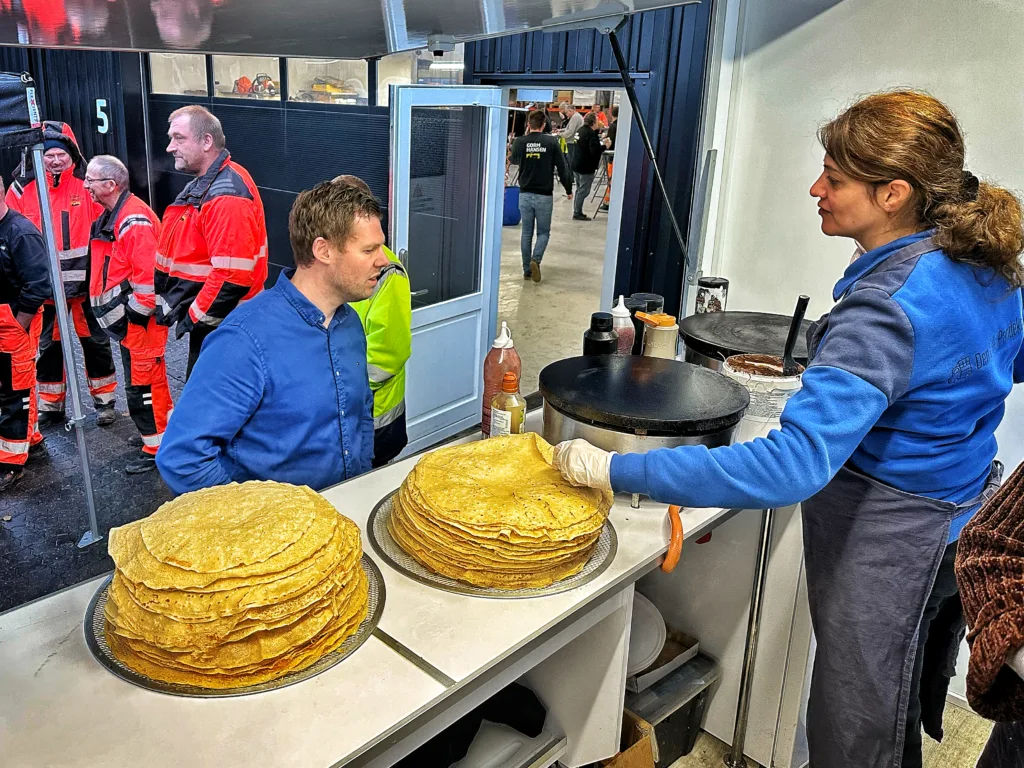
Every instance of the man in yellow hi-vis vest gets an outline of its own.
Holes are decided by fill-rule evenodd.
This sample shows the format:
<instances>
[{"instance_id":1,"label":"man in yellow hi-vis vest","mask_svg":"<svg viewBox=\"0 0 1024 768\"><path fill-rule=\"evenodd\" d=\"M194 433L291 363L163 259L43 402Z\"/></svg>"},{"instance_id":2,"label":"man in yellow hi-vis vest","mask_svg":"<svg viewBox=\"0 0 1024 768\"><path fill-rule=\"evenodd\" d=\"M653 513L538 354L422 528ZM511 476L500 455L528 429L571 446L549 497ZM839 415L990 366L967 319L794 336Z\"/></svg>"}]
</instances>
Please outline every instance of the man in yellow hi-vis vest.
<instances>
[{"instance_id":1,"label":"man in yellow hi-vis vest","mask_svg":"<svg viewBox=\"0 0 1024 768\"><path fill-rule=\"evenodd\" d=\"M383 466L398 456L407 444L405 405L405 366L411 354L411 294L408 274L396 255L388 247L383 248L390 262L383 270L370 298L350 304L360 317L366 335L367 347L367 368L374 397L374 456L372 464L374 468ZM357 186L372 194L365 182L355 176L344 175L334 178L334 182Z\"/></svg>"}]
</instances>

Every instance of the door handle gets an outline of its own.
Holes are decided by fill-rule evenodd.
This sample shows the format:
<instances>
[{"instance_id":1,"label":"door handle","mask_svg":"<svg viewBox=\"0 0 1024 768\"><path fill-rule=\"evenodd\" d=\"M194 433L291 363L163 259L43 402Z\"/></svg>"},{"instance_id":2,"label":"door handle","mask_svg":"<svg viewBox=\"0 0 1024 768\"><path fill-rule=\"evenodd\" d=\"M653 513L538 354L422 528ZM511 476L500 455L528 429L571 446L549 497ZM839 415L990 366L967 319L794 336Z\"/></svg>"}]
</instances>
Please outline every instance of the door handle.
<instances>
[{"instance_id":1,"label":"door handle","mask_svg":"<svg viewBox=\"0 0 1024 768\"><path fill-rule=\"evenodd\" d=\"M411 297L413 298L425 295L430 291L427 289L422 289L420 290L411 292Z\"/></svg>"},{"instance_id":2,"label":"door handle","mask_svg":"<svg viewBox=\"0 0 1024 768\"><path fill-rule=\"evenodd\" d=\"M408 251L405 249L400 249L398 253L398 257L399 261L404 268L408 271Z\"/></svg>"}]
</instances>

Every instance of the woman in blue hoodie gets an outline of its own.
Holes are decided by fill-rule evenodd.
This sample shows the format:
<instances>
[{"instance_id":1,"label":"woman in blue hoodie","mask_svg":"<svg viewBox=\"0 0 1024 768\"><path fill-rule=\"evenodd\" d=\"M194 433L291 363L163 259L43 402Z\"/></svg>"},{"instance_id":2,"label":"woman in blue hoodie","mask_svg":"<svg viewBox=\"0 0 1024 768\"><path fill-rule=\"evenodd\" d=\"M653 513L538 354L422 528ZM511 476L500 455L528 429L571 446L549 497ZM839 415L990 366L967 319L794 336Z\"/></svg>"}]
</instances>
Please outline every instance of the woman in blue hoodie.
<instances>
[{"instance_id":1,"label":"woman in blue hoodie","mask_svg":"<svg viewBox=\"0 0 1024 768\"><path fill-rule=\"evenodd\" d=\"M800 389L784 409L780 429L754 441L722 448L686 447L615 456L577 439L556 447L555 464L571 483L648 495L658 501L694 507L771 508L802 502L805 556L812 621L818 644L807 711L811 766L825 768L914 768L921 765L920 704L923 648L933 619L959 607L953 569L958 535L995 479L996 432L1012 384L1024 380L1022 299L1024 234L1020 201L1004 189L980 181L964 168L965 144L955 117L940 101L917 91L895 91L866 96L819 130L825 155L822 173L811 188L824 234L854 239L866 252L851 263L833 291L836 304L809 332L811 359Z\"/></svg>"}]
</instances>

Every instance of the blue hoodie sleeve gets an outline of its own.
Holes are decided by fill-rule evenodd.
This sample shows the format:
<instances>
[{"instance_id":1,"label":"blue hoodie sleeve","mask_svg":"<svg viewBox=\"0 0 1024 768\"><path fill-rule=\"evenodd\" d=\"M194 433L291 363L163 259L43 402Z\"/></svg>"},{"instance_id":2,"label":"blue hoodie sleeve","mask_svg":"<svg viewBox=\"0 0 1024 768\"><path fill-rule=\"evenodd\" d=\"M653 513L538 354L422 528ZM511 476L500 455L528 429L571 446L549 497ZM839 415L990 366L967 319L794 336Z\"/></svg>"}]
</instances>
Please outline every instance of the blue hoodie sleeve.
<instances>
[{"instance_id":1,"label":"blue hoodie sleeve","mask_svg":"<svg viewBox=\"0 0 1024 768\"><path fill-rule=\"evenodd\" d=\"M266 379L261 356L254 340L239 327L223 326L211 334L204 343L202 352L173 412L156 457L156 462L162 477L174 493L178 494L232 482L231 463L227 456L227 447L256 410L262 398Z\"/></svg>"},{"instance_id":2,"label":"blue hoodie sleeve","mask_svg":"<svg viewBox=\"0 0 1024 768\"><path fill-rule=\"evenodd\" d=\"M824 487L848 459L888 406L908 389L913 367L914 331L904 311L886 292L865 288L849 295L831 312L828 331L802 381L802 388L788 403L780 419L782 428L747 443L711 449L699 445L612 457L611 480L615 492L644 493L661 502L693 507L765 508L783 506L805 500Z\"/></svg>"}]
</instances>

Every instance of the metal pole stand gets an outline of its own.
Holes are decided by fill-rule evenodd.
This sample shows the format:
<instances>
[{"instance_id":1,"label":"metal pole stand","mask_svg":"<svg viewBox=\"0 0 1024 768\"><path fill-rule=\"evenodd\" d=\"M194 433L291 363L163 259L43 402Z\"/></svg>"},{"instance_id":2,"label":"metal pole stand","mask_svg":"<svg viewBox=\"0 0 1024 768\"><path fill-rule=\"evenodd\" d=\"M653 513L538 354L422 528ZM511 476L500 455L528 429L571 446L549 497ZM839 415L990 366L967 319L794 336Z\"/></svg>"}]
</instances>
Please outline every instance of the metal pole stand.
<instances>
[{"instance_id":1,"label":"metal pole stand","mask_svg":"<svg viewBox=\"0 0 1024 768\"><path fill-rule=\"evenodd\" d=\"M84 431L84 417L81 401L78 374L71 340L75 332L68 315L66 298L64 292L62 275L55 241L52 215L43 160L43 144L36 144L31 149L42 220L42 231L48 254L51 281L57 321L60 332L68 394L71 407L71 416L65 425L65 430L75 429L78 452L81 460L90 527L82 536L77 545L80 549L103 540L98 524L86 441Z\"/></svg>"},{"instance_id":2,"label":"metal pole stand","mask_svg":"<svg viewBox=\"0 0 1024 768\"><path fill-rule=\"evenodd\" d=\"M748 723L750 702L764 594L775 513L775 509L767 509L763 512L748 623L747 635L741 677L734 734L731 754L724 756L724 764L730 768L746 768L747 763L744 757L745 737Z\"/></svg>"}]
</instances>

